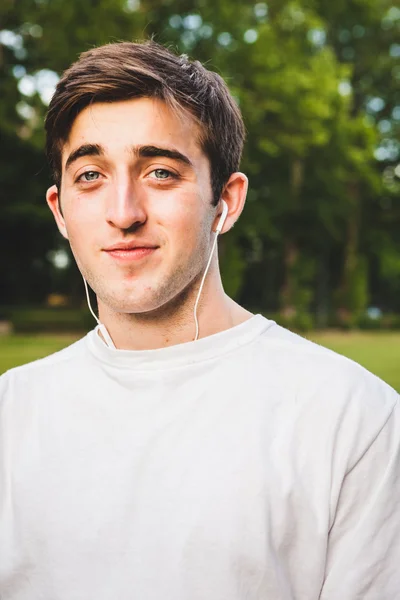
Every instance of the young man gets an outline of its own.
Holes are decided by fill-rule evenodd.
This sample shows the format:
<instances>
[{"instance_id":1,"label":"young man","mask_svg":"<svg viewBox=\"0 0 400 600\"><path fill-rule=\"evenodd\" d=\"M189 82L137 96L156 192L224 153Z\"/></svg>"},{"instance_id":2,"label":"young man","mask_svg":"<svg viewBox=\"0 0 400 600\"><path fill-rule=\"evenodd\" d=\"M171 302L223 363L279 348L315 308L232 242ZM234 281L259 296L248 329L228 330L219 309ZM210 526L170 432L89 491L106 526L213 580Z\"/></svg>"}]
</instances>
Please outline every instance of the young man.
<instances>
[{"instance_id":1,"label":"young man","mask_svg":"<svg viewBox=\"0 0 400 600\"><path fill-rule=\"evenodd\" d=\"M46 197L59 229L68 240L82 275L97 295L100 326L71 347L45 359L10 371L0 379L0 596L2 600L393 600L400 597L400 419L398 395L388 386L352 362L296 336L259 315L253 316L225 295L220 278L215 244L219 229L225 235L239 217L246 198L247 178L238 171L244 135L240 113L220 76L153 43L119 43L88 51L64 74L53 97L46 122L49 158L56 180Z\"/></svg>"}]
</instances>

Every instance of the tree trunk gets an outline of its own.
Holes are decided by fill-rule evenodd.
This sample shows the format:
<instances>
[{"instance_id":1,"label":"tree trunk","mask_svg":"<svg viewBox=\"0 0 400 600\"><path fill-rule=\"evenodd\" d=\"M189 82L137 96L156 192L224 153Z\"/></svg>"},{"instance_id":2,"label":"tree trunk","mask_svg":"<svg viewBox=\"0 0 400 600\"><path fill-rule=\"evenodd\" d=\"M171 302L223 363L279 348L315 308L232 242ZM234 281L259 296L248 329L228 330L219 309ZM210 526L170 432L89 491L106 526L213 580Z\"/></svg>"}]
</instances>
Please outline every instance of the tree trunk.
<instances>
[{"instance_id":1,"label":"tree trunk","mask_svg":"<svg viewBox=\"0 0 400 600\"><path fill-rule=\"evenodd\" d=\"M299 209L299 202L304 176L304 163L300 158L296 158L291 162L290 175L290 194L291 202L287 222L288 226L285 235L283 250L284 280L281 291L281 314L287 318L294 317L298 309L296 305L296 293L298 286L298 268L299 250L297 241L292 233L295 229L295 223L296 215Z\"/></svg>"},{"instance_id":2,"label":"tree trunk","mask_svg":"<svg viewBox=\"0 0 400 600\"><path fill-rule=\"evenodd\" d=\"M365 294L360 287L361 295L356 288L360 268L362 267L361 260L359 253L359 244L361 213L361 206L359 186L357 182L351 182L348 187L349 202L351 207L347 223L346 236L342 274L339 289L338 300L338 313L339 319L342 323L347 324L351 322L353 316L363 308L365 304Z\"/></svg>"}]
</instances>

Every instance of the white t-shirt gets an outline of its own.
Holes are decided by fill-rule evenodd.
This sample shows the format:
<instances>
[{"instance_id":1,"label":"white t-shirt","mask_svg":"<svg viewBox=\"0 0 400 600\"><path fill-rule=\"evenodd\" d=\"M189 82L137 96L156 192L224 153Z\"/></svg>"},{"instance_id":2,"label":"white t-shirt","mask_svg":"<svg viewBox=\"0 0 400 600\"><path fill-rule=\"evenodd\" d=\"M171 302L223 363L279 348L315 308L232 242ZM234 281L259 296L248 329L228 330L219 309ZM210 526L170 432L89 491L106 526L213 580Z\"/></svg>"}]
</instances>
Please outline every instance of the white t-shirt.
<instances>
[{"instance_id":1,"label":"white t-shirt","mask_svg":"<svg viewBox=\"0 0 400 600\"><path fill-rule=\"evenodd\" d=\"M356 364L295 335L258 315L230 330L193 342L151 351L126 351L107 348L95 331L67 349L42 360L12 370L0 378L0 599L5 600L393 600L400 598L400 428L399 396L388 386Z\"/></svg>"}]
</instances>

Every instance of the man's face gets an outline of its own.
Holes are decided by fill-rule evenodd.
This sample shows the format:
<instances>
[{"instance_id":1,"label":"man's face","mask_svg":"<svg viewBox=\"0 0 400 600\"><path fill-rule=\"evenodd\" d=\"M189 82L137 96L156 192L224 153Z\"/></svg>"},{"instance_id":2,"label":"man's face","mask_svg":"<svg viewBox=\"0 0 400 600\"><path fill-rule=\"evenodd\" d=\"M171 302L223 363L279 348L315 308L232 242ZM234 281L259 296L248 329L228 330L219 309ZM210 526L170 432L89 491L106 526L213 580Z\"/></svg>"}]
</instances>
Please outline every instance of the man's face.
<instances>
[{"instance_id":1,"label":"man's face","mask_svg":"<svg viewBox=\"0 0 400 600\"><path fill-rule=\"evenodd\" d=\"M213 223L216 217L216 209L211 205L212 197L209 161L199 146L197 126L190 118L180 119L160 100L141 98L113 103L95 103L82 111L76 119L62 153L62 181L60 193L62 217L57 206L57 193L54 187L48 191L48 201L61 231L68 239L80 270L98 297L99 303L116 312L141 313L156 310L178 297L201 273L211 247Z\"/></svg>"}]
</instances>

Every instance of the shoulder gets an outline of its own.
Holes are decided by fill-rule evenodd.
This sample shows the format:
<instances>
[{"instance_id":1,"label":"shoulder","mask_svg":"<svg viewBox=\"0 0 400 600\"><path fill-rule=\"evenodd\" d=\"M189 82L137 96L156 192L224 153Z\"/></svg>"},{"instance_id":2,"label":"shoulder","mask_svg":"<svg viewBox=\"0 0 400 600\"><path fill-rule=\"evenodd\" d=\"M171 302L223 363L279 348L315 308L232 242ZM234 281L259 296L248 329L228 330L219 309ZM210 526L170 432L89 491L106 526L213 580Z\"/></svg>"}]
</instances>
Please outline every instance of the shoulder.
<instances>
[{"instance_id":1,"label":"shoulder","mask_svg":"<svg viewBox=\"0 0 400 600\"><path fill-rule=\"evenodd\" d=\"M61 371L66 369L69 371L82 359L86 352L85 337L80 340L67 347L44 358L11 369L0 376L0 402L7 389L8 390L16 385L25 387L26 392L39 381L44 383Z\"/></svg>"},{"instance_id":2,"label":"shoulder","mask_svg":"<svg viewBox=\"0 0 400 600\"><path fill-rule=\"evenodd\" d=\"M274 373L284 387L300 400L315 398L324 404L341 405L345 408L360 406L365 413L370 411L387 415L400 400L399 394L383 381L355 362L339 354L306 339L278 325L274 324L266 330L260 339L262 360L264 370L268 360L268 371Z\"/></svg>"},{"instance_id":3,"label":"shoulder","mask_svg":"<svg viewBox=\"0 0 400 600\"><path fill-rule=\"evenodd\" d=\"M380 439L380 444L388 444L388 456L400 448L400 395L380 379L355 362L291 332L277 325L273 325L261 337L258 351L260 358L258 370L262 375L269 398L278 397L277 410L281 416L281 422L290 425L291 435L297 442L297 452L305 448L308 457L317 447L321 456L328 450L338 472L345 473L352 469L369 448L378 448L375 442Z\"/></svg>"}]
</instances>

